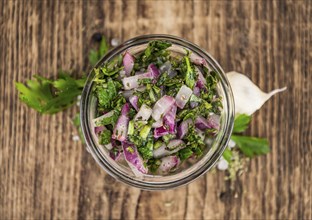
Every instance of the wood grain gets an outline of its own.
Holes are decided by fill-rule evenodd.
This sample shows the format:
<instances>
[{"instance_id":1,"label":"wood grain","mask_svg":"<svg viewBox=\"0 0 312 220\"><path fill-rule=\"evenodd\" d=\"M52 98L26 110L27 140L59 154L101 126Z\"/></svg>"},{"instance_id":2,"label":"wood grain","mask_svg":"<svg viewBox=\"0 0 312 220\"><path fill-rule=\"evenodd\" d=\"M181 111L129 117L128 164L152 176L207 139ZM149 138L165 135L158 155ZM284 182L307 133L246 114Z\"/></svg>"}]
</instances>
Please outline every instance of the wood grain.
<instances>
[{"instance_id":1,"label":"wood grain","mask_svg":"<svg viewBox=\"0 0 312 220\"><path fill-rule=\"evenodd\" d=\"M1 0L0 5L0 125L2 129L0 133L0 219L55 219L212 219L312 219L312 116L311 112L312 50L312 1L148 1L19 1ZM96 46L91 35L101 31L108 39L117 38L122 41L141 34L160 33L177 35L194 42L204 48L217 59L225 71L237 70L248 76L265 91L284 86L288 87L287 92L274 97L255 115L248 134L268 138L271 144L272 153L253 159L249 166L249 171L241 176L234 184L234 190L224 181L224 173L209 173L187 186L164 192L149 192L129 187L116 181L100 169L82 144L71 139L77 132L70 120L78 110L74 108L52 116L40 115L20 102L13 81L24 81L37 73L49 77L56 76L58 69L71 70L78 75L89 68L87 58L89 49Z\"/></svg>"}]
</instances>

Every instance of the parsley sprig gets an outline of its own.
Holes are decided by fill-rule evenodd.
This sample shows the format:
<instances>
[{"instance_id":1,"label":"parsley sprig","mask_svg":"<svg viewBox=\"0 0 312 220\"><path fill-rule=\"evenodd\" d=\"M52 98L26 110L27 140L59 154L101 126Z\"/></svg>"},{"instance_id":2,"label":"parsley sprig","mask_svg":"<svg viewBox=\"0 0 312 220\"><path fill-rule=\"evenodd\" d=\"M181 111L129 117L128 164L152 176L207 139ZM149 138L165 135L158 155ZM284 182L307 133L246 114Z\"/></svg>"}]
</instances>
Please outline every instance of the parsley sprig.
<instances>
[{"instance_id":1,"label":"parsley sprig","mask_svg":"<svg viewBox=\"0 0 312 220\"><path fill-rule=\"evenodd\" d=\"M228 147L223 153L223 157L229 164L228 175L227 179L235 180L237 173L241 173L245 166L247 161L255 156L259 155L263 155L269 153L270 151L268 140L264 138L253 137L242 135L242 133L246 131L253 117L245 114L236 115L234 123L233 133L230 140L234 141L236 146L232 149Z\"/></svg>"}]
</instances>

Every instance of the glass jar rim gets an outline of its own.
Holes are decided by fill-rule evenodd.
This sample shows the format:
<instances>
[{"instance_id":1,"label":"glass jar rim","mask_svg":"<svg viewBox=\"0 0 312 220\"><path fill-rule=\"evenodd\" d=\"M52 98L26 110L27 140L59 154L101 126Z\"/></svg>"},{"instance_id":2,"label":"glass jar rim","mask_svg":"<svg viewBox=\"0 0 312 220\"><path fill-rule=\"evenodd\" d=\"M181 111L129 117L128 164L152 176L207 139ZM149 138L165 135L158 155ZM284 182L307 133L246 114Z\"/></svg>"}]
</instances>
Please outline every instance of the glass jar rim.
<instances>
[{"instance_id":1,"label":"glass jar rim","mask_svg":"<svg viewBox=\"0 0 312 220\"><path fill-rule=\"evenodd\" d=\"M121 171L112 165L109 161L105 160L97 148L93 140L89 118L89 104L92 93L93 78L92 69L90 72L81 97L80 110L80 115L82 131L88 150L99 165L108 173L116 179L129 185L143 189L150 190L159 190L175 188L189 183L205 173L212 168L221 156L226 147L233 129L234 119L234 101L231 88L223 70L214 58L207 52L196 45L182 38L170 35L156 34L150 35L143 35L130 39L127 41L109 51L105 56L101 58L94 68L96 68L123 52L132 47L148 43L149 41L156 40L164 40L185 48L205 59L215 72L216 71L220 79L221 87L225 95L225 106L223 106L227 112L224 119L225 123L224 126L225 130L220 137L217 149L213 153L209 158L209 160L202 164L199 168L194 170L185 177L177 179L173 179L168 181L150 182L141 180L138 178L134 178Z\"/></svg>"}]
</instances>

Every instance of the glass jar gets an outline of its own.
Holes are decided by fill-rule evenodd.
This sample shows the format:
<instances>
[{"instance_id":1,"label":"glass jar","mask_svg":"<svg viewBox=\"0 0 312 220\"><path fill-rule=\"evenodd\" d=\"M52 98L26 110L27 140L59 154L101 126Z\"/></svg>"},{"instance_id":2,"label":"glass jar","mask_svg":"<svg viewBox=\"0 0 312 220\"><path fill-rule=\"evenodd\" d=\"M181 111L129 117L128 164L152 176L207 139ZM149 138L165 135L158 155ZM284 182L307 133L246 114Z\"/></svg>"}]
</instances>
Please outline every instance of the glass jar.
<instances>
[{"instance_id":1,"label":"glass jar","mask_svg":"<svg viewBox=\"0 0 312 220\"><path fill-rule=\"evenodd\" d=\"M213 142L201 158L198 159L195 163L188 167L172 174L163 176L159 175L145 175L138 177L131 173L130 168L111 159L106 149L102 148L98 145L97 140L92 127L92 121L95 117L96 107L96 99L93 95L92 91L94 71L90 73L82 94L80 111L82 129L88 149L92 156L103 169L117 180L138 188L149 190L160 190L169 189L187 184L194 180L205 173L213 167L221 156L226 147L232 131L234 120L234 106L233 95L228 81L222 69L212 56L196 45L190 42L178 37L167 35L143 35L129 40L110 51L97 63L95 67L99 67L104 63L111 61L115 57L128 50L131 54L137 54L143 51L147 46L149 41L156 40L164 40L173 44L168 49L177 54L186 55L186 49L206 60L207 67L216 72L220 79L216 89L222 98L223 106L220 119L220 129Z\"/></svg>"}]
</instances>

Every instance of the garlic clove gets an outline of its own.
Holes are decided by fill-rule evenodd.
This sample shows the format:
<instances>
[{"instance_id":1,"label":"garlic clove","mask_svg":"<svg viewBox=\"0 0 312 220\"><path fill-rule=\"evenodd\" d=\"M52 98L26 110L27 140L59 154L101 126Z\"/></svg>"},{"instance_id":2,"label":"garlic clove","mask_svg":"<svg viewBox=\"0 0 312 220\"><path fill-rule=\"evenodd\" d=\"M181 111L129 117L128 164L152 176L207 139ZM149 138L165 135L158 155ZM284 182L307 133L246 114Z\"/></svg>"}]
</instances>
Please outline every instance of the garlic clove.
<instances>
[{"instance_id":1,"label":"garlic clove","mask_svg":"<svg viewBox=\"0 0 312 220\"><path fill-rule=\"evenodd\" d=\"M234 71L231 71L226 74L231 86L234 97L235 107L235 114L243 114L252 115L256 110L260 109L263 104L272 96L287 89L286 87L280 89L276 89L268 93L261 91L258 86L257 86L246 76L242 74L238 73Z\"/></svg>"}]
</instances>

